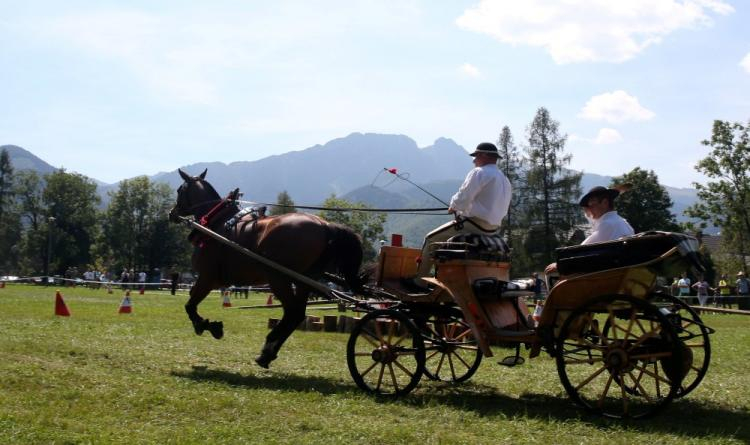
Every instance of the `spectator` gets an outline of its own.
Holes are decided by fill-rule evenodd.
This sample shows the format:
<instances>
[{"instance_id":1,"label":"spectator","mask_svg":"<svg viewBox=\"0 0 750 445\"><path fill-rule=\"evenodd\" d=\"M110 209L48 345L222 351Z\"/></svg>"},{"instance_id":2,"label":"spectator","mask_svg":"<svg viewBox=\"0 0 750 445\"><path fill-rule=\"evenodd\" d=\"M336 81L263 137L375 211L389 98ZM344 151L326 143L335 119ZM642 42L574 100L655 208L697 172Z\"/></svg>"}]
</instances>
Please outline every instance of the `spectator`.
<instances>
[{"instance_id":1,"label":"spectator","mask_svg":"<svg viewBox=\"0 0 750 445\"><path fill-rule=\"evenodd\" d=\"M690 295L690 289L691 281L684 272L681 277L678 281L679 295L680 297L685 298Z\"/></svg>"},{"instance_id":2,"label":"spectator","mask_svg":"<svg viewBox=\"0 0 750 445\"><path fill-rule=\"evenodd\" d=\"M727 274L722 274L721 278L718 284L719 297L720 301L722 307L731 307L729 300L729 296L731 295L731 288L727 279Z\"/></svg>"},{"instance_id":3,"label":"spectator","mask_svg":"<svg viewBox=\"0 0 750 445\"><path fill-rule=\"evenodd\" d=\"M740 309L747 308L750 304L747 300L750 296L750 280L745 276L744 272L741 271L737 273L738 278L736 281L736 288L738 296L738 305Z\"/></svg>"},{"instance_id":4,"label":"spectator","mask_svg":"<svg viewBox=\"0 0 750 445\"><path fill-rule=\"evenodd\" d=\"M706 306L708 302L708 293L710 289L708 282L703 279L701 276L691 287L696 290L697 295L700 306Z\"/></svg>"}]
</instances>

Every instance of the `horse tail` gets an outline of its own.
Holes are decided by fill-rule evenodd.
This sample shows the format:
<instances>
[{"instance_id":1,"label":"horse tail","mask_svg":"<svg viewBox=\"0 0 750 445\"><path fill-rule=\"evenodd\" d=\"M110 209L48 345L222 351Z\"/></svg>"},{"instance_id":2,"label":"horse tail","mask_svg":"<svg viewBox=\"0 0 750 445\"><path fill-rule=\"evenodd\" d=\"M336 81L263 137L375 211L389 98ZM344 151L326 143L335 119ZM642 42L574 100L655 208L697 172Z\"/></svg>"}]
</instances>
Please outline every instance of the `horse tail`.
<instances>
[{"instance_id":1,"label":"horse tail","mask_svg":"<svg viewBox=\"0 0 750 445\"><path fill-rule=\"evenodd\" d=\"M338 272L342 274L347 284L353 292L358 292L362 290L363 283L359 275L359 271L363 258L363 252L362 243L359 237L354 231L347 227L339 224L328 223L327 227L329 232L329 245L327 254L332 260Z\"/></svg>"}]
</instances>

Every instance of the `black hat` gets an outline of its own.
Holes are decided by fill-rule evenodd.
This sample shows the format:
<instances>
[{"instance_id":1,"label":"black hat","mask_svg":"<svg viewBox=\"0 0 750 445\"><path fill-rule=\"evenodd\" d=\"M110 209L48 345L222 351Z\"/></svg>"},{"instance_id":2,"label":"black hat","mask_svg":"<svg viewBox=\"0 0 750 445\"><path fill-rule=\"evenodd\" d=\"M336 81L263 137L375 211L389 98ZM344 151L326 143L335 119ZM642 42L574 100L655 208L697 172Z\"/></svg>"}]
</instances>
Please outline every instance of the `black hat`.
<instances>
[{"instance_id":1,"label":"black hat","mask_svg":"<svg viewBox=\"0 0 750 445\"><path fill-rule=\"evenodd\" d=\"M499 158L498 148L493 144L488 142L484 142L479 144L478 144L474 152L469 155L474 156L481 153L492 155Z\"/></svg>"},{"instance_id":2,"label":"black hat","mask_svg":"<svg viewBox=\"0 0 750 445\"><path fill-rule=\"evenodd\" d=\"M596 186L591 189L580 199L579 204L582 207L587 207L589 199L593 197L606 198L612 203L616 197L620 194L620 190L613 188L606 188L602 186Z\"/></svg>"}]
</instances>

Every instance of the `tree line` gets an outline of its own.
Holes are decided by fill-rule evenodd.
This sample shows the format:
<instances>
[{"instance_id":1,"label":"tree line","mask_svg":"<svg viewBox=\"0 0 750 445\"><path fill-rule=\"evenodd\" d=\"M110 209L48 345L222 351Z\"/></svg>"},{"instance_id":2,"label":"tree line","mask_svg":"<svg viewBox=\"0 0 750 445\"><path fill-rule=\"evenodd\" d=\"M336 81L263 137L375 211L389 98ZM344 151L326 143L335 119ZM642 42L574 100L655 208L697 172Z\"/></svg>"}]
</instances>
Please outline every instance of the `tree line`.
<instances>
[{"instance_id":1,"label":"tree line","mask_svg":"<svg viewBox=\"0 0 750 445\"><path fill-rule=\"evenodd\" d=\"M184 229L168 222L167 214L174 201L174 193L167 184L151 182L146 176L121 181L115 191L110 192L110 204L104 209L100 209L101 202L95 182L80 174L67 172L63 169L41 176L33 170L14 171L7 150L0 152L0 250L0 274L39 275L63 275L72 268L116 272L123 269L150 272L166 267L188 268L190 245L186 243Z\"/></svg>"},{"instance_id":2,"label":"tree line","mask_svg":"<svg viewBox=\"0 0 750 445\"><path fill-rule=\"evenodd\" d=\"M0 274L53 275L63 274L70 266L112 271L131 269L149 271L163 267L189 269L190 244L185 241L186 229L168 222L167 214L174 201L174 194L167 184L151 182L146 175L123 181L110 194L110 203L102 210L95 183L86 176L61 170L42 176L33 171L14 171L6 150L0 151ZM502 127L496 143L501 156L498 166L512 182L513 194L510 209L500 231L511 247L514 274L520 275L539 270L554 260L555 248L581 243L587 225L577 201L582 193L580 182L582 174L569 169L573 155L565 151L567 136L561 133L559 123L542 106L526 129L522 147L517 145L508 126ZM728 255L723 257L721 269L736 268L747 272L747 258L750 252L750 125L716 120L710 138L702 143L711 149L695 168L709 179L705 184L694 183L700 201L686 211L687 215L698 219L700 223L679 225L671 209L673 202L653 171L636 168L612 179L610 186L629 183L632 190L621 195L616 202L616 209L633 227L636 233L651 230L674 231L698 231L709 223L720 228ZM366 259L376 257L378 241L383 238L385 215L376 213L322 211L321 217L353 228L364 240ZM283 190L269 213L273 215L296 211L293 199ZM334 208L367 207L332 195L321 206Z\"/></svg>"}]
</instances>

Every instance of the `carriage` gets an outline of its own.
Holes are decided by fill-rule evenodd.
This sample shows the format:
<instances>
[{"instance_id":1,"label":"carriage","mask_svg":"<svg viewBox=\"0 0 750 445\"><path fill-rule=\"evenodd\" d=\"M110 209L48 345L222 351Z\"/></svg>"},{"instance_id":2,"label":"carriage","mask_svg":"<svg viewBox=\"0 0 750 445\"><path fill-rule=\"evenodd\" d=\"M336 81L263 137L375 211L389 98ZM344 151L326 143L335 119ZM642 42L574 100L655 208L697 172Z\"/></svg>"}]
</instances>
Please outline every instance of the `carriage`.
<instances>
[{"instance_id":1,"label":"carriage","mask_svg":"<svg viewBox=\"0 0 750 445\"><path fill-rule=\"evenodd\" d=\"M706 374L710 360L710 328L704 325L697 313L684 302L658 290L657 277L674 276L690 268L702 270L697 239L679 233L649 232L610 242L557 249L559 277L547 277L550 288L539 318L530 316L525 300L534 294L524 289L526 283L510 281L507 251L488 251L480 241L438 243L433 253L437 266L431 293L411 293L400 286L399 278L413 274L418 249L385 246L381 251L376 286L390 296L387 308L369 310L354 327L347 346L347 363L353 379L360 388L379 395L398 396L411 392L423 377L457 383L466 381L476 372L483 358L493 356L491 345L516 346L516 354L500 362L511 365L521 360L518 352L522 344L530 349L530 358L545 352L555 359L560 380L571 399L588 410L616 419L645 417L696 388Z\"/></svg>"},{"instance_id":2,"label":"carriage","mask_svg":"<svg viewBox=\"0 0 750 445\"><path fill-rule=\"evenodd\" d=\"M284 307L284 318L271 330L256 362L265 368L275 358L282 344L304 317L308 296L314 291L366 314L354 325L347 346L347 364L355 384L366 391L383 396L403 396L415 388L422 378L458 383L471 379L485 357L493 357L493 345L515 346L516 354L501 361L511 366L521 362L520 347L527 346L530 359L545 352L555 359L560 380L571 399L588 410L616 419L645 417L695 389L707 373L711 353L709 336L712 332L689 305L659 290L657 277L675 276L689 269L704 271L696 238L677 233L649 232L609 242L558 249L557 277L547 277L549 291L539 317L530 317L525 298L532 296L524 282L510 280L509 252L500 240L486 237L455 239L432 246L437 271L430 292L413 293L401 286L401 279L415 274L419 249L385 246L381 250L375 284L362 287L356 276L361 259L361 245L356 235L344 227L333 225L311 215L289 214L270 218L238 217L238 189L222 200L202 174L194 178L180 171L185 182L178 190L178 200L169 217L192 228L194 267L201 272L185 308L197 335L208 330L215 339L223 337L223 323L202 318L196 308L211 290L225 283L248 284L267 282ZM329 262L336 263L347 283L362 295L333 290L315 279Z\"/></svg>"}]
</instances>

